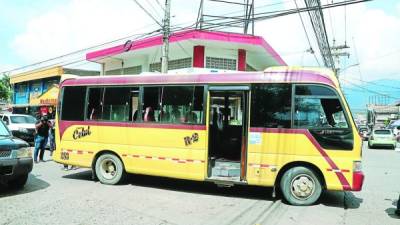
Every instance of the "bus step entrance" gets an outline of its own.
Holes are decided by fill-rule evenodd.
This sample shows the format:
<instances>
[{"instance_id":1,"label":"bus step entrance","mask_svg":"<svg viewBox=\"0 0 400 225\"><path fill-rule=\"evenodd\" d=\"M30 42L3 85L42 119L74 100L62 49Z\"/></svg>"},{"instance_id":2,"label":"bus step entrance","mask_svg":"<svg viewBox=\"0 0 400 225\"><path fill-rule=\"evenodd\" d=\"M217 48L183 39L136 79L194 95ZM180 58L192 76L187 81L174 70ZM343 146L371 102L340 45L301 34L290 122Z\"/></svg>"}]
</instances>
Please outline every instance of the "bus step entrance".
<instances>
[{"instance_id":1,"label":"bus step entrance","mask_svg":"<svg viewBox=\"0 0 400 225\"><path fill-rule=\"evenodd\" d=\"M221 159L217 159L212 169L211 176L211 177L226 178L228 179L226 180L237 180L231 178L240 178L240 162L232 161L228 161Z\"/></svg>"}]
</instances>

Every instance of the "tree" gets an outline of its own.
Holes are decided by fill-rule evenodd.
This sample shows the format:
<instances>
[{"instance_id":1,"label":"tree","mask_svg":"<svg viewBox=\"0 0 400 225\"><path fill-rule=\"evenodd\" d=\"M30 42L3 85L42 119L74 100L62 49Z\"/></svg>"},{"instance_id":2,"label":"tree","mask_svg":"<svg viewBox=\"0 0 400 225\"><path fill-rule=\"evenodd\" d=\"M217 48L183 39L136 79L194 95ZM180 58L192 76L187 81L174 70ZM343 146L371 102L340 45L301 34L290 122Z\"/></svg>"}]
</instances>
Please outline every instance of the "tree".
<instances>
[{"instance_id":1,"label":"tree","mask_svg":"<svg viewBox=\"0 0 400 225\"><path fill-rule=\"evenodd\" d=\"M9 101L11 97L12 89L11 91L10 76L7 74L3 74L3 75L0 80L0 100L5 101Z\"/></svg>"}]
</instances>

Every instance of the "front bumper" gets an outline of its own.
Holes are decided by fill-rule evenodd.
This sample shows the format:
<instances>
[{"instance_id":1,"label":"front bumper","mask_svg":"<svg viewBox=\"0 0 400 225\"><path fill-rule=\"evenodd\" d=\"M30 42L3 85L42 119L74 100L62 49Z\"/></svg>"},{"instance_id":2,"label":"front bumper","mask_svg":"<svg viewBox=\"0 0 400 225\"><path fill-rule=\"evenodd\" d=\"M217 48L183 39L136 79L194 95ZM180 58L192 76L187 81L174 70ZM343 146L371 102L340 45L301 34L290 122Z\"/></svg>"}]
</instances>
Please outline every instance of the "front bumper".
<instances>
[{"instance_id":1,"label":"front bumper","mask_svg":"<svg viewBox=\"0 0 400 225\"><path fill-rule=\"evenodd\" d=\"M20 158L14 159L16 158L10 159L12 158L8 159L0 159L0 180L12 180L12 179L21 175L27 174L31 172L33 167L33 159L31 158Z\"/></svg>"},{"instance_id":2,"label":"front bumper","mask_svg":"<svg viewBox=\"0 0 400 225\"><path fill-rule=\"evenodd\" d=\"M368 142L370 146L385 147L391 147L396 146L397 141L395 140L369 140L369 142Z\"/></svg>"},{"instance_id":3,"label":"front bumper","mask_svg":"<svg viewBox=\"0 0 400 225\"><path fill-rule=\"evenodd\" d=\"M34 135L33 133L29 133L17 131L12 131L13 136L17 137L27 142L34 142Z\"/></svg>"}]
</instances>

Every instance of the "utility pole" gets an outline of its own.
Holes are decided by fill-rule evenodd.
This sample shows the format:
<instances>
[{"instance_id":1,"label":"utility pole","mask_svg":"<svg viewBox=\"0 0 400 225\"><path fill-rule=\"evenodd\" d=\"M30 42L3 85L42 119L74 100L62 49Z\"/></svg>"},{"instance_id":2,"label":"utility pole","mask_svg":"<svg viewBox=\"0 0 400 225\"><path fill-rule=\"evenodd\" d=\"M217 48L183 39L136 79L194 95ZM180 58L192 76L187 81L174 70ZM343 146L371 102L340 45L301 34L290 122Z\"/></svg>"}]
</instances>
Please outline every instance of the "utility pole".
<instances>
[{"instance_id":1,"label":"utility pole","mask_svg":"<svg viewBox=\"0 0 400 225\"><path fill-rule=\"evenodd\" d=\"M162 26L163 32L163 40L162 50L161 67L161 72L163 73L167 73L168 71L168 60L169 46L170 26L170 7L171 3L170 0L165 0L165 11L163 23L163 28Z\"/></svg>"},{"instance_id":2,"label":"utility pole","mask_svg":"<svg viewBox=\"0 0 400 225\"><path fill-rule=\"evenodd\" d=\"M335 40L333 40L333 45L331 48L332 55L334 59L336 66L335 65L335 70L334 72L338 78L341 71L340 66L340 57L344 57L342 56L349 58L350 54L346 51L344 50L349 48L349 46L347 46L346 41L344 45L340 45L336 46L335 44ZM355 63L354 65L356 65Z\"/></svg>"}]
</instances>

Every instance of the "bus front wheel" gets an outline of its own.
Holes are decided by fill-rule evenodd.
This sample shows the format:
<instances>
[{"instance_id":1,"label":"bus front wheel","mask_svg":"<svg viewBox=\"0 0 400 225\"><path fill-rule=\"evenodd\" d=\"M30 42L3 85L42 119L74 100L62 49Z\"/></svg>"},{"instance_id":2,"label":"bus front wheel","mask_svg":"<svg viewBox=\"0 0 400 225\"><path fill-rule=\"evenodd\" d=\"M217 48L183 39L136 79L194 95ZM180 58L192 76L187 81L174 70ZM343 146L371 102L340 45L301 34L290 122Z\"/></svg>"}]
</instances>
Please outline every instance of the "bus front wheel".
<instances>
[{"instance_id":1,"label":"bus front wheel","mask_svg":"<svg viewBox=\"0 0 400 225\"><path fill-rule=\"evenodd\" d=\"M314 204L319 198L322 192L322 188L321 183L314 171L306 167L295 167L286 171L283 176L280 182L280 187L283 195L286 201L291 204L294 205L302 206Z\"/></svg>"},{"instance_id":2,"label":"bus front wheel","mask_svg":"<svg viewBox=\"0 0 400 225\"><path fill-rule=\"evenodd\" d=\"M98 157L96 161L95 168L96 175L100 182L104 184L113 185L119 183L122 179L125 173L122 161L116 155L108 153L105 153Z\"/></svg>"}]
</instances>

